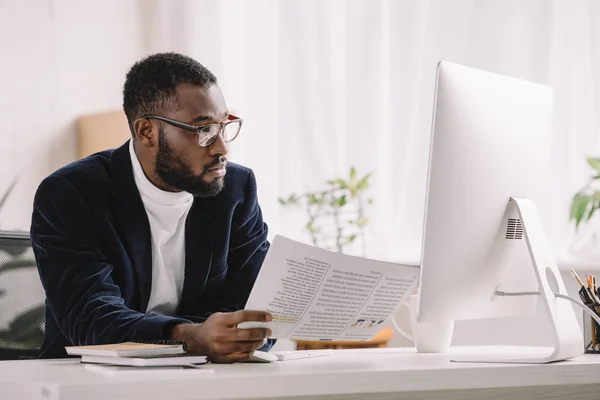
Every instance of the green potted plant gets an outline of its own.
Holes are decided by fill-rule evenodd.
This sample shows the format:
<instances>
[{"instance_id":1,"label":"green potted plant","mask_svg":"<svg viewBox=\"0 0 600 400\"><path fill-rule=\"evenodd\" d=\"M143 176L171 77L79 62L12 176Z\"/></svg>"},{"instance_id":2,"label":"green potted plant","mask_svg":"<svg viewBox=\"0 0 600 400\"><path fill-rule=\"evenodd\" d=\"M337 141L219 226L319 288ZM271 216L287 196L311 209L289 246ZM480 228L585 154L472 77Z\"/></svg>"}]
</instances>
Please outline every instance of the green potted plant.
<instances>
[{"instance_id":1,"label":"green potted plant","mask_svg":"<svg viewBox=\"0 0 600 400\"><path fill-rule=\"evenodd\" d=\"M600 207L600 158L588 157L587 162L593 171L588 181L573 197L571 203L569 221L574 223L576 236L569 250L571 256L580 261L590 261L595 262L600 261L600 225L597 224L598 219L593 217L600 215L600 212L597 212Z\"/></svg>"},{"instance_id":2,"label":"green potted plant","mask_svg":"<svg viewBox=\"0 0 600 400\"><path fill-rule=\"evenodd\" d=\"M299 207L305 211L307 219L305 229L309 234L314 246L340 252L346 252L350 246L360 245L362 256L366 255L366 245L365 230L369 221L366 211L368 205L372 205L373 200L366 195L369 185L370 173L360 176L352 166L347 177L338 177L326 181L326 188L322 190L303 193L299 194L293 193L285 198L279 198L280 205Z\"/></svg>"},{"instance_id":3,"label":"green potted plant","mask_svg":"<svg viewBox=\"0 0 600 400\"><path fill-rule=\"evenodd\" d=\"M587 161L594 171L594 173L589 180L574 196L572 200L570 214L570 221L574 221L577 230L582 221L589 221L600 207L600 158L587 158Z\"/></svg>"}]
</instances>

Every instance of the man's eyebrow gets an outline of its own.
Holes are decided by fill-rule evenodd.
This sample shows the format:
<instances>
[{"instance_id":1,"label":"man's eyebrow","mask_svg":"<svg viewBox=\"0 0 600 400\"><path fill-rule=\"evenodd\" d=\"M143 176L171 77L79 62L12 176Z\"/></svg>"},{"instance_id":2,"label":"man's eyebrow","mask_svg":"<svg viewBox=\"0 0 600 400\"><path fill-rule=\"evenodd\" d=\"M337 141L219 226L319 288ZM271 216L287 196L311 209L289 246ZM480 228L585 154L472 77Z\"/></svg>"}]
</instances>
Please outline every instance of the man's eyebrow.
<instances>
[{"instance_id":1,"label":"man's eyebrow","mask_svg":"<svg viewBox=\"0 0 600 400\"><path fill-rule=\"evenodd\" d=\"M192 123L194 123L206 121L211 121L213 117L205 115L201 115L191 120Z\"/></svg>"},{"instance_id":2,"label":"man's eyebrow","mask_svg":"<svg viewBox=\"0 0 600 400\"><path fill-rule=\"evenodd\" d=\"M212 121L214 117L206 115L201 115L191 120L191 123L195 123L207 121ZM227 112L226 111L223 115L223 119L225 119L228 117L229 113Z\"/></svg>"}]
</instances>

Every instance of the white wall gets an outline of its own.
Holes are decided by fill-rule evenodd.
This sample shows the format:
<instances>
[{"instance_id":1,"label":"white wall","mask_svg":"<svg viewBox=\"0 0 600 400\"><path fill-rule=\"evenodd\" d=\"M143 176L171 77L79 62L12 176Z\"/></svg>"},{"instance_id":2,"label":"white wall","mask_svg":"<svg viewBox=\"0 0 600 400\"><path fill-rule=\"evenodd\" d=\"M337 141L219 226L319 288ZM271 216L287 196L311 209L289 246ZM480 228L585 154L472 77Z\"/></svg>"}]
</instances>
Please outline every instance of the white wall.
<instances>
[{"instance_id":1,"label":"white wall","mask_svg":"<svg viewBox=\"0 0 600 400\"><path fill-rule=\"evenodd\" d=\"M29 229L32 198L39 182L52 171L76 158L76 118L83 114L100 112L120 108L122 104L121 91L127 69L145 53L140 12L142 1L105 0L100 2L69 0L32 0L22 1L0 0L0 152L0 194L4 191L15 174L20 175L18 184L0 214L0 229Z\"/></svg>"}]
</instances>

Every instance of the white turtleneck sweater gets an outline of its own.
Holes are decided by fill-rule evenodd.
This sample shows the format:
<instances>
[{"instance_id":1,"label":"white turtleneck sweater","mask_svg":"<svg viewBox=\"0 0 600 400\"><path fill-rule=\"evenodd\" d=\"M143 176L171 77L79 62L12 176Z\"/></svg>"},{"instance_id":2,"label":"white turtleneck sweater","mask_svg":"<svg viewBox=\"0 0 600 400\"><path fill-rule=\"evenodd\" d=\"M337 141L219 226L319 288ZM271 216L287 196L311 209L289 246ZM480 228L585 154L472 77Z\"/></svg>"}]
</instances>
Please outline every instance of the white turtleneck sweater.
<instances>
[{"instance_id":1,"label":"white turtleneck sweater","mask_svg":"<svg viewBox=\"0 0 600 400\"><path fill-rule=\"evenodd\" d=\"M193 195L186 192L167 192L156 187L147 178L135 153L132 140L129 147L133 170L133 175L147 214L151 230L152 252L152 283L149 301L146 312L174 316L180 301L184 280L185 264L185 225L186 219L193 202Z\"/></svg>"}]
</instances>

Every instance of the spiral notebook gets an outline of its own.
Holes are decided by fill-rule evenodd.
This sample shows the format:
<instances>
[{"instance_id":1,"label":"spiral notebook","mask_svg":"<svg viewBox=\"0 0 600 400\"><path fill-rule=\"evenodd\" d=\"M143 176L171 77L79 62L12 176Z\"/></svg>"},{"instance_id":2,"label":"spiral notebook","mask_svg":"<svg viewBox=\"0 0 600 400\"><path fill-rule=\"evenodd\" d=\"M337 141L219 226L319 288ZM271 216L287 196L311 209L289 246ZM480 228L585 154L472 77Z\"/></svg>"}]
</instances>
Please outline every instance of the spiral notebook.
<instances>
[{"instance_id":1,"label":"spiral notebook","mask_svg":"<svg viewBox=\"0 0 600 400\"><path fill-rule=\"evenodd\" d=\"M181 355L186 353L186 343L182 341L157 340L155 341L135 341L111 344L83 346L69 346L65 347L67 354L71 355L88 356L117 357L127 358L128 357L141 357L145 358Z\"/></svg>"}]
</instances>

